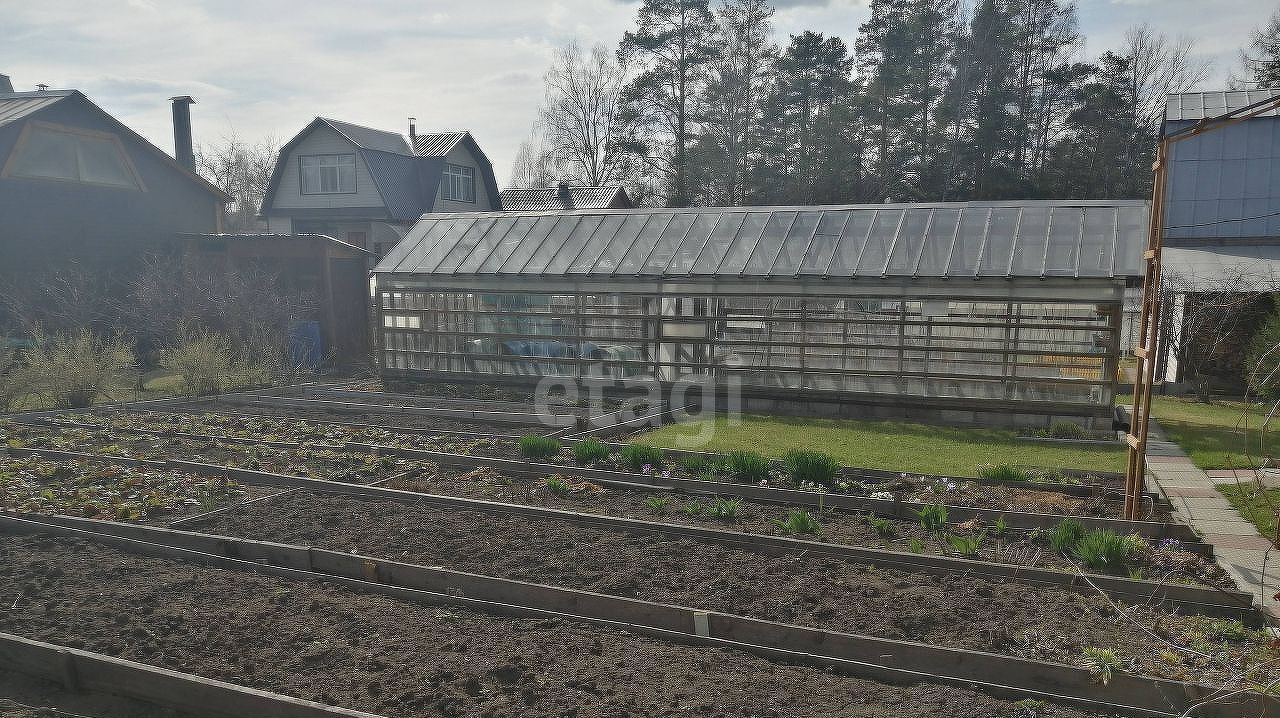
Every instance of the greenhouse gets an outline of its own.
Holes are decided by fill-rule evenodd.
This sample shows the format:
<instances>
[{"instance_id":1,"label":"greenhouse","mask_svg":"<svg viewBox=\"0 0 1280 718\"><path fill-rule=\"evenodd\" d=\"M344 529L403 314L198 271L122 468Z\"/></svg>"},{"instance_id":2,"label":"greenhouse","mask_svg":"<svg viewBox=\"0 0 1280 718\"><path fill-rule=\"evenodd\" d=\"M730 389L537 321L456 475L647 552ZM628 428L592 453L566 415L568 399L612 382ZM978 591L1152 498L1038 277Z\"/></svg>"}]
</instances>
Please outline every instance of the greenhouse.
<instances>
[{"instance_id":1,"label":"greenhouse","mask_svg":"<svg viewBox=\"0 0 1280 718\"><path fill-rule=\"evenodd\" d=\"M374 270L381 368L387 377L530 383L547 376L608 387L689 383L741 395L747 410L934 419L961 423L1042 424L1056 417L1080 417L1097 428L1109 427L1114 402L1124 289L1140 280L1148 210L1147 202L1024 201L804 207L653 209L426 215Z\"/></svg>"}]
</instances>

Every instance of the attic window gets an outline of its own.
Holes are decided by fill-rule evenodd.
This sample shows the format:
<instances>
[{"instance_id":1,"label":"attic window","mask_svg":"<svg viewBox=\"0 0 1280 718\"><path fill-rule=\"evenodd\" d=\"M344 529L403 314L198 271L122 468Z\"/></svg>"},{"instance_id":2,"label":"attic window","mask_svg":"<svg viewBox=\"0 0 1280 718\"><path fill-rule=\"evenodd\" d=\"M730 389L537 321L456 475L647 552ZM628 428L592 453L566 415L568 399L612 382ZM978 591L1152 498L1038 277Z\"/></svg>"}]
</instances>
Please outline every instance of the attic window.
<instances>
[{"instance_id":1,"label":"attic window","mask_svg":"<svg viewBox=\"0 0 1280 718\"><path fill-rule=\"evenodd\" d=\"M475 189L474 168L466 166L451 164L446 164L442 179L442 199L466 202L476 202Z\"/></svg>"},{"instance_id":2,"label":"attic window","mask_svg":"<svg viewBox=\"0 0 1280 718\"><path fill-rule=\"evenodd\" d=\"M355 167L355 154L338 154L336 155L313 155L300 157L301 173L301 194L339 194L356 192Z\"/></svg>"},{"instance_id":3,"label":"attic window","mask_svg":"<svg viewBox=\"0 0 1280 718\"><path fill-rule=\"evenodd\" d=\"M113 134L33 122L27 126L3 172L3 176L66 181L140 190L141 184L118 138Z\"/></svg>"}]
</instances>

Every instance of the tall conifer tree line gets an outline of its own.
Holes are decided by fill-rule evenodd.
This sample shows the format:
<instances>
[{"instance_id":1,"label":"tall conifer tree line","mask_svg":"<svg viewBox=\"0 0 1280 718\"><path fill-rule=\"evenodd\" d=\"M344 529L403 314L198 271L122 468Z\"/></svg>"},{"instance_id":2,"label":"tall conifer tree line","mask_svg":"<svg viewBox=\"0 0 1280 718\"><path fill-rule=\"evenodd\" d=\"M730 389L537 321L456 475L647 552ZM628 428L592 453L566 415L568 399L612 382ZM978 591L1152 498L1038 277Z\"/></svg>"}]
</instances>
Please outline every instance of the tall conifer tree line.
<instances>
[{"instance_id":1,"label":"tall conifer tree line","mask_svg":"<svg viewBox=\"0 0 1280 718\"><path fill-rule=\"evenodd\" d=\"M573 46L561 53L547 77L547 106L562 114L527 141L511 180L514 186L545 185L550 180L587 184L581 156L607 158L614 175L645 203L657 205L745 205L1044 198L1132 198L1149 196L1151 161L1167 93L1189 91L1205 78L1208 68L1194 59L1188 39L1172 40L1142 25L1129 29L1121 46L1087 59L1074 3L1063 0L870 0L869 15L849 40L827 32L805 31L780 41L773 29L774 11L768 0L642 0L634 22L606 62L602 45L588 53ZM544 128L589 125L600 147L563 142L564 133ZM563 97L564 87L599 88L600 97ZM567 83L564 73L591 68L593 83ZM575 107L597 108L593 116L564 118Z\"/></svg>"}]
</instances>

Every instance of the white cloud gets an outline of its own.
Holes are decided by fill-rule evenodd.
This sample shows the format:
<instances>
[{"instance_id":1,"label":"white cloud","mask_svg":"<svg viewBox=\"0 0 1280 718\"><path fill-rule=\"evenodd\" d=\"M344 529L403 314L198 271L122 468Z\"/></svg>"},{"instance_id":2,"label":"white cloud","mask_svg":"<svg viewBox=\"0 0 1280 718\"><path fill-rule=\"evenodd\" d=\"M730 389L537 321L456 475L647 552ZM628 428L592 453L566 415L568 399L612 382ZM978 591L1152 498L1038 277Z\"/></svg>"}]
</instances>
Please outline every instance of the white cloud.
<instances>
[{"instance_id":1,"label":"white cloud","mask_svg":"<svg viewBox=\"0 0 1280 718\"><path fill-rule=\"evenodd\" d=\"M287 139L318 114L389 129L403 129L408 116L417 116L420 128L469 128L494 161L502 183L519 142L526 137L542 94L540 79L554 47L575 36L586 46L600 41L612 45L633 22L638 3L613 0L480 0L468 3L439 0L374 0L361 4L328 0L265 2L258 0L127 0L123 3L84 3L80 0L45 0L5 4L5 42L0 52L0 71L10 75L19 90L41 83L78 89L162 148L172 147L167 97L190 93L199 101L192 114L198 141L214 141L233 130L247 139L271 135ZM1125 27L1144 20L1167 34L1192 33L1200 39L1200 51L1220 60L1219 76L1224 78L1246 29L1263 21L1271 9L1253 0L1221 0L1209 11L1193 0L1081 0L1080 13L1090 56L1117 45ZM850 45L868 12L866 0L781 0L776 20L779 41L808 28L840 36Z\"/></svg>"}]
</instances>

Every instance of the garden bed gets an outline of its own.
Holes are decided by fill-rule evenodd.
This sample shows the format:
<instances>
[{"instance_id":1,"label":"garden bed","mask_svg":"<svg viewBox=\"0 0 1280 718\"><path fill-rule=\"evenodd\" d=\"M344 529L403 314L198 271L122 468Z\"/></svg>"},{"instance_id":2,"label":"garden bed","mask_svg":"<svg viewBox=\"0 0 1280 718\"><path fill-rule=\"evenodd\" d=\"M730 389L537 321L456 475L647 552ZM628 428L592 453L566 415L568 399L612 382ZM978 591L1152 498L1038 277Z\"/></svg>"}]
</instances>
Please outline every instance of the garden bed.
<instances>
[{"instance_id":1,"label":"garden bed","mask_svg":"<svg viewBox=\"0 0 1280 718\"><path fill-rule=\"evenodd\" d=\"M1186 655L1160 656L1169 647L1117 616L1108 600L1067 590L957 575L927 575L822 556L771 556L732 547L569 525L563 522L337 496L292 494L211 518L201 531L315 546L528 581L842 631L1075 664L1089 647L1115 650L1126 670L1177 679L1225 677L1243 661L1257 662L1269 657L1263 634L1240 627L1237 622L1182 616L1144 607L1129 608L1130 619L1147 626L1158 626L1170 639L1223 657L1221 664Z\"/></svg>"},{"instance_id":2,"label":"garden bed","mask_svg":"<svg viewBox=\"0 0 1280 718\"><path fill-rule=\"evenodd\" d=\"M57 513L88 518L153 523L167 523L176 519L208 512L242 501L276 493L273 489L243 485L225 478L195 475L187 472L86 461L51 461L34 457L19 459L0 454L0 509L32 513Z\"/></svg>"},{"instance_id":3,"label":"garden bed","mask_svg":"<svg viewBox=\"0 0 1280 718\"><path fill-rule=\"evenodd\" d=\"M0 671L0 717L7 718L195 718L186 714L131 699L97 693L87 693L67 691L60 685L7 671Z\"/></svg>"},{"instance_id":4,"label":"garden bed","mask_svg":"<svg viewBox=\"0 0 1280 718\"><path fill-rule=\"evenodd\" d=\"M770 466L759 457L750 475L735 471L733 457L705 457L655 458L658 467L647 466L641 471L626 460L626 446L620 453L596 443L603 456L585 461L574 452L584 447L550 442L555 451L538 459L548 473L559 470L571 474L576 464L598 469L704 480L713 484L741 482L777 487L926 503L938 503L982 509L1107 518L1119 514L1119 505L1111 493L1096 488L1094 493L1017 481L971 480L861 472L850 468L836 470L829 481L819 485L796 477L780 466ZM386 427L321 424L264 417L225 416L220 414L125 413L121 414L68 414L53 421L58 429L46 431L17 425L10 430L17 440L38 447L53 441L51 448L64 448L74 442L105 441L117 434L140 450L157 451L165 442L128 440L131 431L229 437L267 442L322 443L340 450L348 442L387 447L521 460L525 457L519 441L510 435L473 435L405 433ZM1168 511L1158 511L1155 519L1168 520ZM82 428L91 426L110 427L100 431ZM170 443L170 449L179 450L179 445Z\"/></svg>"},{"instance_id":5,"label":"garden bed","mask_svg":"<svg viewBox=\"0 0 1280 718\"><path fill-rule=\"evenodd\" d=\"M900 687L837 675L825 670L776 663L726 650L674 645L607 628L589 627L565 620L496 618L462 609L424 605L317 584L215 570L171 560L140 557L80 540L0 536L0 597L32 595L0 616L1 630L323 702L393 716L428 715L546 716L731 715L782 717L903 714L971 717L1036 715L1044 718L1092 715L1035 701L1005 702L967 690L928 684Z\"/></svg>"}]
</instances>

